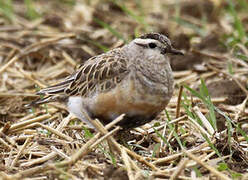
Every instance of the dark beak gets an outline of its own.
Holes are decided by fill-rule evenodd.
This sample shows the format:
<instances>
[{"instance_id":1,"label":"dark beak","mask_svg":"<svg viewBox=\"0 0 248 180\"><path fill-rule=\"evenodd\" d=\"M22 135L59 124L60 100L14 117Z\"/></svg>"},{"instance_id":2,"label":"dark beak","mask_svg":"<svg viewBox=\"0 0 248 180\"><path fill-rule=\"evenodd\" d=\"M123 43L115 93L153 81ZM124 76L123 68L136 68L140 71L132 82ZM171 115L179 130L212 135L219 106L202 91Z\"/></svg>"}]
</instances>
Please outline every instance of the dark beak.
<instances>
[{"instance_id":1,"label":"dark beak","mask_svg":"<svg viewBox=\"0 0 248 180\"><path fill-rule=\"evenodd\" d=\"M184 53L178 50L173 48L172 46L169 52L170 53L174 55L184 55Z\"/></svg>"}]
</instances>

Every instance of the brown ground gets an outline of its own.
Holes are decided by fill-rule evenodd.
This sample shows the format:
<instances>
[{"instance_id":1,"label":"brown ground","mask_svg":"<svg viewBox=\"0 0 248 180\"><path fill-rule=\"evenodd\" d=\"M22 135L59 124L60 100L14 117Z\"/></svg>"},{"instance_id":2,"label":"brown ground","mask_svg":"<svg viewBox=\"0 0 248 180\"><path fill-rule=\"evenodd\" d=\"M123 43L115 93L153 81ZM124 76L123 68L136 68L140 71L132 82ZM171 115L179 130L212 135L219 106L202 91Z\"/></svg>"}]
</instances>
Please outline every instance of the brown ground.
<instances>
[{"instance_id":1,"label":"brown ground","mask_svg":"<svg viewBox=\"0 0 248 180\"><path fill-rule=\"evenodd\" d=\"M247 36L238 38L239 32L235 26L227 1L207 0L181 0L178 5L173 0L141 1L125 1L124 5L119 1L102 0L80 1L67 0L61 1L38 0L28 5L21 1L13 1L10 9L6 4L11 1L0 1L0 179L130 179L193 179L197 177L201 179L248 179L248 140L247 136L248 128L248 109L247 105L248 95L248 59ZM35 92L39 89L55 83L70 74L76 66L85 61L90 57L124 44L123 39L130 40L137 35L150 31L162 33L170 37L175 47L184 51L186 56L180 57L170 57L176 83L176 89L167 110L173 123L168 123L168 118L164 112L154 121L119 137L115 136L102 141L97 141L103 136L93 131L89 132L82 128L83 124L68 113L63 105L55 103L30 109L24 106L36 98ZM217 130L213 128L208 122L198 123L211 116L211 107L184 87L183 93L179 93L180 85L186 85L200 92L202 78L205 82L214 106L218 108L212 115L216 117ZM247 17L243 5L235 4L236 11L246 33L248 29ZM109 133L102 127L98 127L103 134ZM119 131L119 128L108 128L114 131ZM210 137L207 143L205 136ZM231 120L232 128L228 125ZM177 20L178 11L180 16ZM100 24L104 22L105 26Z\"/></svg>"}]
</instances>

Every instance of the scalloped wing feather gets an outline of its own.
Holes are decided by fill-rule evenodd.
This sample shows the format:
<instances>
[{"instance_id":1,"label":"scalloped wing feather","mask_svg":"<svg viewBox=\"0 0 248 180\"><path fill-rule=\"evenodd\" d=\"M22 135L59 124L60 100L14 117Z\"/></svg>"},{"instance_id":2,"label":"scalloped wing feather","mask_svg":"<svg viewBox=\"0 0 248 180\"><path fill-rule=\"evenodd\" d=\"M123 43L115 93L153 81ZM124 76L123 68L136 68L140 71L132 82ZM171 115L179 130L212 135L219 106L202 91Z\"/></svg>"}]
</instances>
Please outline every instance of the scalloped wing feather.
<instances>
[{"instance_id":1,"label":"scalloped wing feather","mask_svg":"<svg viewBox=\"0 0 248 180\"><path fill-rule=\"evenodd\" d=\"M127 66L128 60L121 52L120 48L109 51L104 54L90 58L85 64L81 65L77 71L68 77L62 82L41 90L36 94L48 95L46 96L56 95L79 96L86 96L93 92L100 91L107 91L114 87L125 77L128 72Z\"/></svg>"}]
</instances>

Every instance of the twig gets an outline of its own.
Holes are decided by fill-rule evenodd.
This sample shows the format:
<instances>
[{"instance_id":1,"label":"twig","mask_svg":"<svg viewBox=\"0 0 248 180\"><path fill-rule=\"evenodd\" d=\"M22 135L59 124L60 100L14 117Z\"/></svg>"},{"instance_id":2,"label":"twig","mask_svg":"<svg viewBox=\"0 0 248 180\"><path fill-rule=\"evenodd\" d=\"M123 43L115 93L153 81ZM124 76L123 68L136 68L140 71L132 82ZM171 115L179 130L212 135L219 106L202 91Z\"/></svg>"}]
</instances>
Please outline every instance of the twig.
<instances>
[{"instance_id":1,"label":"twig","mask_svg":"<svg viewBox=\"0 0 248 180\"><path fill-rule=\"evenodd\" d=\"M145 160L145 158L128 149L124 147L128 154L134 158L141 163L147 166L153 170L158 171L160 171L159 168L157 168L154 164L150 163L149 162Z\"/></svg>"},{"instance_id":2,"label":"twig","mask_svg":"<svg viewBox=\"0 0 248 180\"><path fill-rule=\"evenodd\" d=\"M205 116L203 115L198 106L195 106L193 109L197 115L201 120L203 124L206 128L207 129L209 134L212 135L216 132L215 131L214 129Z\"/></svg>"},{"instance_id":3,"label":"twig","mask_svg":"<svg viewBox=\"0 0 248 180\"><path fill-rule=\"evenodd\" d=\"M189 159L184 158L184 159L181 160L176 169L173 173L171 177L170 176L170 180L176 180L179 175L183 169L184 169L187 164L189 160Z\"/></svg>"},{"instance_id":4,"label":"twig","mask_svg":"<svg viewBox=\"0 0 248 180\"><path fill-rule=\"evenodd\" d=\"M167 162L171 161L177 158L182 155L183 155L183 152L179 152L181 153L177 153L166 157L160 158L153 162L153 164L157 164L157 165L166 163ZM197 152L204 148L209 146L210 145L206 142L202 144L201 145L190 150L187 151L189 152Z\"/></svg>"},{"instance_id":5,"label":"twig","mask_svg":"<svg viewBox=\"0 0 248 180\"><path fill-rule=\"evenodd\" d=\"M21 167L28 167L33 165L42 163L49 160L53 158L57 155L57 152L52 152L48 154L47 155L40 158L29 161L25 163L21 164Z\"/></svg>"},{"instance_id":6,"label":"twig","mask_svg":"<svg viewBox=\"0 0 248 180\"><path fill-rule=\"evenodd\" d=\"M134 176L132 172L131 166L129 161L127 153L124 148L121 148L121 153L122 159L127 169L128 176L130 180L134 180Z\"/></svg>"},{"instance_id":7,"label":"twig","mask_svg":"<svg viewBox=\"0 0 248 180\"><path fill-rule=\"evenodd\" d=\"M27 146L31 139L29 138L26 139L26 140L19 151L18 152L18 153L15 158L12 162L11 167L14 167L15 166L17 161Z\"/></svg>"},{"instance_id":8,"label":"twig","mask_svg":"<svg viewBox=\"0 0 248 180\"><path fill-rule=\"evenodd\" d=\"M181 99L183 90L183 86L181 85L180 84L180 89L179 90L177 102L176 113L176 118L179 118L180 116Z\"/></svg>"},{"instance_id":9,"label":"twig","mask_svg":"<svg viewBox=\"0 0 248 180\"><path fill-rule=\"evenodd\" d=\"M205 163L199 159L194 155L190 152L185 150L186 149L181 150L190 158L195 161L199 164L201 165L210 171L214 174L221 179L226 180L231 180L230 178L225 175L226 174L221 173L211 166L206 163Z\"/></svg>"},{"instance_id":10,"label":"twig","mask_svg":"<svg viewBox=\"0 0 248 180\"><path fill-rule=\"evenodd\" d=\"M42 121L51 117L51 115L49 114L46 114L39 116L32 119L31 119L17 123L11 126L7 132L8 133L10 133L15 130L23 127L36 122Z\"/></svg>"},{"instance_id":11,"label":"twig","mask_svg":"<svg viewBox=\"0 0 248 180\"><path fill-rule=\"evenodd\" d=\"M83 145L84 146L80 148L70 159L71 160L66 160L59 163L56 165L62 167L67 165L70 164L74 164L91 150L93 147L92 145L95 143L95 147L97 144L95 142L99 139L100 135L100 133L97 133L96 135ZM110 128L115 124L122 120L123 116L122 114L121 116L120 116L113 121L107 125L106 124L106 129L108 129ZM109 136L107 135L103 138L107 138ZM101 141L104 140L102 137ZM100 141L97 142L100 143ZM111 131L110 134L112 133Z\"/></svg>"},{"instance_id":12,"label":"twig","mask_svg":"<svg viewBox=\"0 0 248 180\"><path fill-rule=\"evenodd\" d=\"M73 34L68 34L60 37L58 37L49 39L45 41L32 44L27 47L22 50L24 51L22 51L12 58L4 65L0 69L0 74L4 71L11 65L18 60L24 57L32 52L35 52L45 47L50 44L56 43L56 42L66 38L71 38L76 36Z\"/></svg>"},{"instance_id":13,"label":"twig","mask_svg":"<svg viewBox=\"0 0 248 180\"><path fill-rule=\"evenodd\" d=\"M63 50L62 54L66 61L74 67L76 66L76 62L71 58L69 54L68 54L64 51Z\"/></svg>"}]
</instances>

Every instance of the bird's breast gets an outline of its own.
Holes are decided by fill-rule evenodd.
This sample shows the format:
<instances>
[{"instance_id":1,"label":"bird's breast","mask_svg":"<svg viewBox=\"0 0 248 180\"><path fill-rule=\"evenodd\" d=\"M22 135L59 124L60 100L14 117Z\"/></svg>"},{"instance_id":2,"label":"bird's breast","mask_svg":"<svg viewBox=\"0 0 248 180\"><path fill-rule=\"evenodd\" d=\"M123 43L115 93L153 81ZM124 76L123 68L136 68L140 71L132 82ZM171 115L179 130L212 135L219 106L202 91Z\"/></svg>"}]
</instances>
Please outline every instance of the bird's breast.
<instances>
[{"instance_id":1,"label":"bird's breast","mask_svg":"<svg viewBox=\"0 0 248 180\"><path fill-rule=\"evenodd\" d=\"M146 88L143 87L143 85L134 80L130 78L125 80L119 84L113 89L107 92L101 93L96 94L90 104L88 108L93 117L97 117L110 120L114 119L120 115L125 113L127 117L138 116L150 117L157 113L162 111L168 103L170 98L165 97L160 94L155 94L148 92Z\"/></svg>"}]
</instances>

